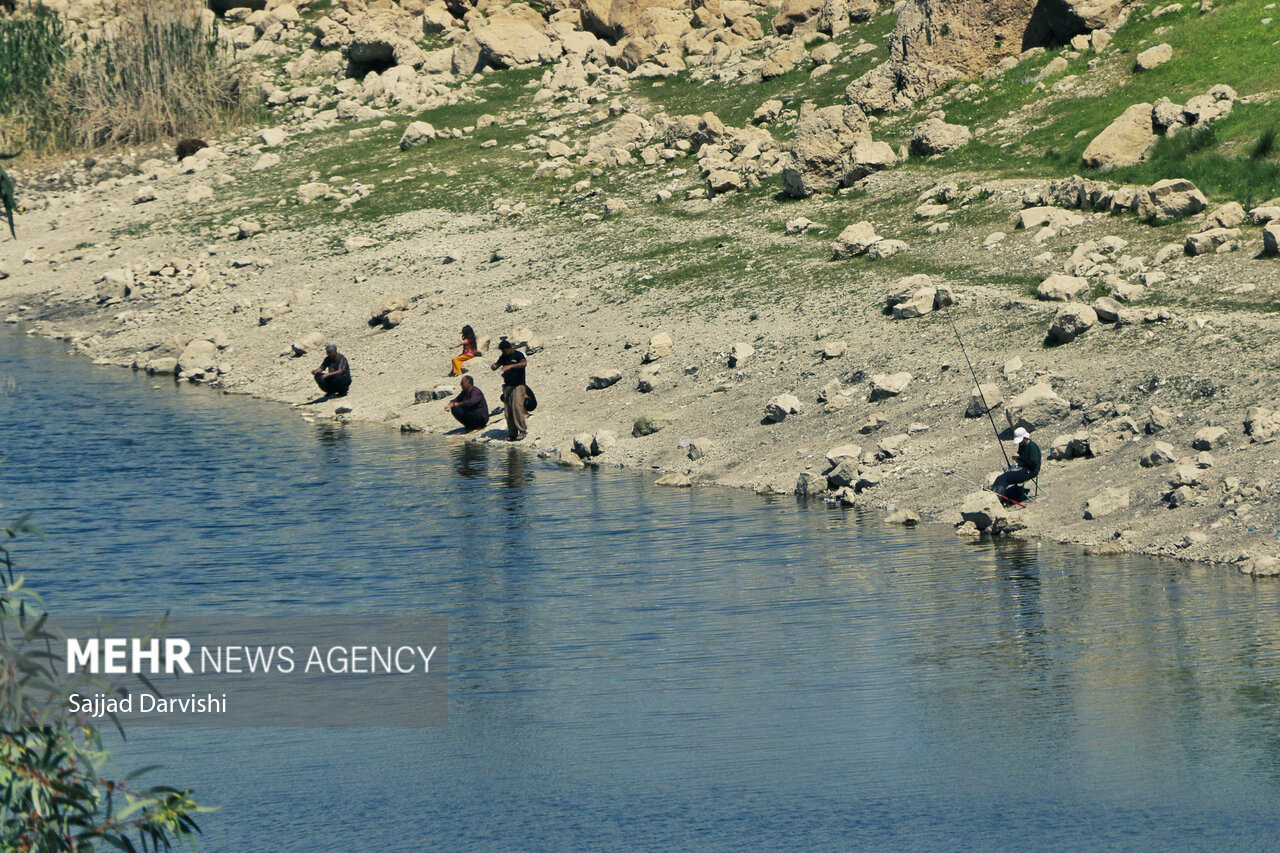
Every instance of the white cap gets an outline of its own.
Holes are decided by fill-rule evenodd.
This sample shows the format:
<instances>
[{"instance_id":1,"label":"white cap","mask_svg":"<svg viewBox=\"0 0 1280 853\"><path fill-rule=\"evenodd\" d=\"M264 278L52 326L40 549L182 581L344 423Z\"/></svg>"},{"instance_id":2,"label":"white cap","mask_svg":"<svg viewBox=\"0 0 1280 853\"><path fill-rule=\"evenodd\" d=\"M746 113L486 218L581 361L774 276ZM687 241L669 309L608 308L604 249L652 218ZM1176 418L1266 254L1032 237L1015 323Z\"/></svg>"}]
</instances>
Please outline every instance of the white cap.
<instances>
[{"instance_id":1,"label":"white cap","mask_svg":"<svg viewBox=\"0 0 1280 853\"><path fill-rule=\"evenodd\" d=\"M1017 427L1014 432L1014 436L1013 440L1015 444L1019 444L1023 441L1029 439L1029 435L1026 429L1021 427Z\"/></svg>"}]
</instances>

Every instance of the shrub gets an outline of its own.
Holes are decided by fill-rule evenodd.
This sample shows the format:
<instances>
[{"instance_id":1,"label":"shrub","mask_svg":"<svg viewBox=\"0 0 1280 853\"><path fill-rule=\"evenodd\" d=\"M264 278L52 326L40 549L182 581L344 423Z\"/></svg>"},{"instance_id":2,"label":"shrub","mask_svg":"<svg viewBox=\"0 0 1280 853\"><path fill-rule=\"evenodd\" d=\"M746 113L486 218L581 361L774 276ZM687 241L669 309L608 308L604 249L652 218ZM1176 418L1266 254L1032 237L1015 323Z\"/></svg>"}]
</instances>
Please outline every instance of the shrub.
<instances>
[{"instance_id":1,"label":"shrub","mask_svg":"<svg viewBox=\"0 0 1280 853\"><path fill-rule=\"evenodd\" d=\"M58 638L49 629L38 599L15 573L8 550L0 545L0 850L75 853L94 849L97 841L125 851L170 849L172 839L188 837L200 831L192 815L209 809L198 807L186 791L164 786L137 788L131 780L146 769L121 779L107 778L103 772L108 755L103 749L99 731L83 714L71 715L48 698L66 695L66 677L59 670ZM23 520L0 531L0 537L11 538L31 528ZM96 689L111 693L113 685L96 679L86 683L85 692Z\"/></svg>"},{"instance_id":2,"label":"shrub","mask_svg":"<svg viewBox=\"0 0 1280 853\"><path fill-rule=\"evenodd\" d=\"M1255 159L1260 159L1269 156L1275 149L1276 136L1277 134L1276 128L1272 127L1267 129L1260 135L1251 151L1251 157Z\"/></svg>"}]
</instances>

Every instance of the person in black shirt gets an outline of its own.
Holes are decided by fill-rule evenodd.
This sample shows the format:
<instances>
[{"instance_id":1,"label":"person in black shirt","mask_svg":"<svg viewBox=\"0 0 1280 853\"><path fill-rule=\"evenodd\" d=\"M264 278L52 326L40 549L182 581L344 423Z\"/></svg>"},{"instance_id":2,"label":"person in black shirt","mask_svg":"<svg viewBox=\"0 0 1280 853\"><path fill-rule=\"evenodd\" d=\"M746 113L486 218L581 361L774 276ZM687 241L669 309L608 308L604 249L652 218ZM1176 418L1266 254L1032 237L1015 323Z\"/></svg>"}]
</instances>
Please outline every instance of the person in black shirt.
<instances>
[{"instance_id":1,"label":"person in black shirt","mask_svg":"<svg viewBox=\"0 0 1280 853\"><path fill-rule=\"evenodd\" d=\"M461 380L461 392L444 408L470 432L475 432L487 425L489 414L487 402L482 392L474 384L472 377L464 375Z\"/></svg>"},{"instance_id":2,"label":"person in black shirt","mask_svg":"<svg viewBox=\"0 0 1280 853\"><path fill-rule=\"evenodd\" d=\"M326 356L321 365L312 371L316 383L327 396L336 396L341 397L347 395L351 382L351 373L347 358L339 353L336 345L331 343L326 346Z\"/></svg>"},{"instance_id":3,"label":"person in black shirt","mask_svg":"<svg viewBox=\"0 0 1280 853\"><path fill-rule=\"evenodd\" d=\"M1040 472L1042 459L1041 452L1038 446L1030 437L1026 429L1019 427L1014 431L1014 443L1017 448L1015 457L1017 465L998 476L991 489L998 494L1003 505L1009 506L1011 502L1024 503L1028 493L1020 484L1034 480Z\"/></svg>"},{"instance_id":4,"label":"person in black shirt","mask_svg":"<svg viewBox=\"0 0 1280 853\"><path fill-rule=\"evenodd\" d=\"M525 374L527 363L525 355L515 348L511 342L504 338L499 345L501 354L497 362L491 365L491 370L501 370L503 375L502 399L506 418L509 441L518 441L524 439L527 433L525 404L526 399Z\"/></svg>"}]
</instances>

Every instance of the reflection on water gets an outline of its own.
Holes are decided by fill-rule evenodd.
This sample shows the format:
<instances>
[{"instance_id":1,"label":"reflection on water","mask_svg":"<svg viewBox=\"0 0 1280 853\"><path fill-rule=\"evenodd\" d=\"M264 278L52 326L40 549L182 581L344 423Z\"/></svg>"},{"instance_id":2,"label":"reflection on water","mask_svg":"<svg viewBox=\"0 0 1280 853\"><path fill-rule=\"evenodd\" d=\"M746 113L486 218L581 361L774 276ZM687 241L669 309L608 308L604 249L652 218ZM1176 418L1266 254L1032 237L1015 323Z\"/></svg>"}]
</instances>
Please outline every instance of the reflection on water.
<instances>
[{"instance_id":1,"label":"reflection on water","mask_svg":"<svg viewBox=\"0 0 1280 853\"><path fill-rule=\"evenodd\" d=\"M157 760L226 809L205 819L207 850L787 849L1268 848L1280 826L1280 679L1277 674L1279 588L1212 568L1088 556L1030 542L959 543L948 529L889 527L825 505L714 490L661 490L620 471L558 472L515 448L400 435L382 428L302 423L294 412L91 368L24 339L0 337L0 357L22 381L20 397L0 400L8 464L0 467L6 509L33 508L51 539L19 546L23 569L56 609L142 612L198 608L253 613L410 610L450 617L450 724L441 730L136 730L127 747L130 765Z\"/></svg>"}]
</instances>

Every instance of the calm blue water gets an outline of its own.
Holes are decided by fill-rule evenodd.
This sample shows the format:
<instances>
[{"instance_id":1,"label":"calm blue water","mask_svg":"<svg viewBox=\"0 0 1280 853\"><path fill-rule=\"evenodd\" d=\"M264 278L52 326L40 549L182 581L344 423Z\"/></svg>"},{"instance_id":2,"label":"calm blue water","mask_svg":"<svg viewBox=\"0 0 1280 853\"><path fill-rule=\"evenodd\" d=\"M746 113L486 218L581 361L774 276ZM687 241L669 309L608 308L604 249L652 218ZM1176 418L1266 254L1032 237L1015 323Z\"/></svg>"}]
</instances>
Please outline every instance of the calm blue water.
<instances>
[{"instance_id":1,"label":"calm blue water","mask_svg":"<svg viewBox=\"0 0 1280 853\"><path fill-rule=\"evenodd\" d=\"M907 531L824 506L716 490L666 491L624 472L564 472L516 452L359 426L309 425L282 408L73 361L47 343L0 334L1 518L31 509L50 538L17 545L22 568L54 612L340 612L399 609L446 614L450 622L450 723L443 729L134 729L121 765L166 764L154 781L181 782L224 810L204 817L204 851L751 849L1265 849L1280 837L1280 584L1253 582L1228 570L1109 558L1022 542L967 544L940 526Z\"/></svg>"}]
</instances>

